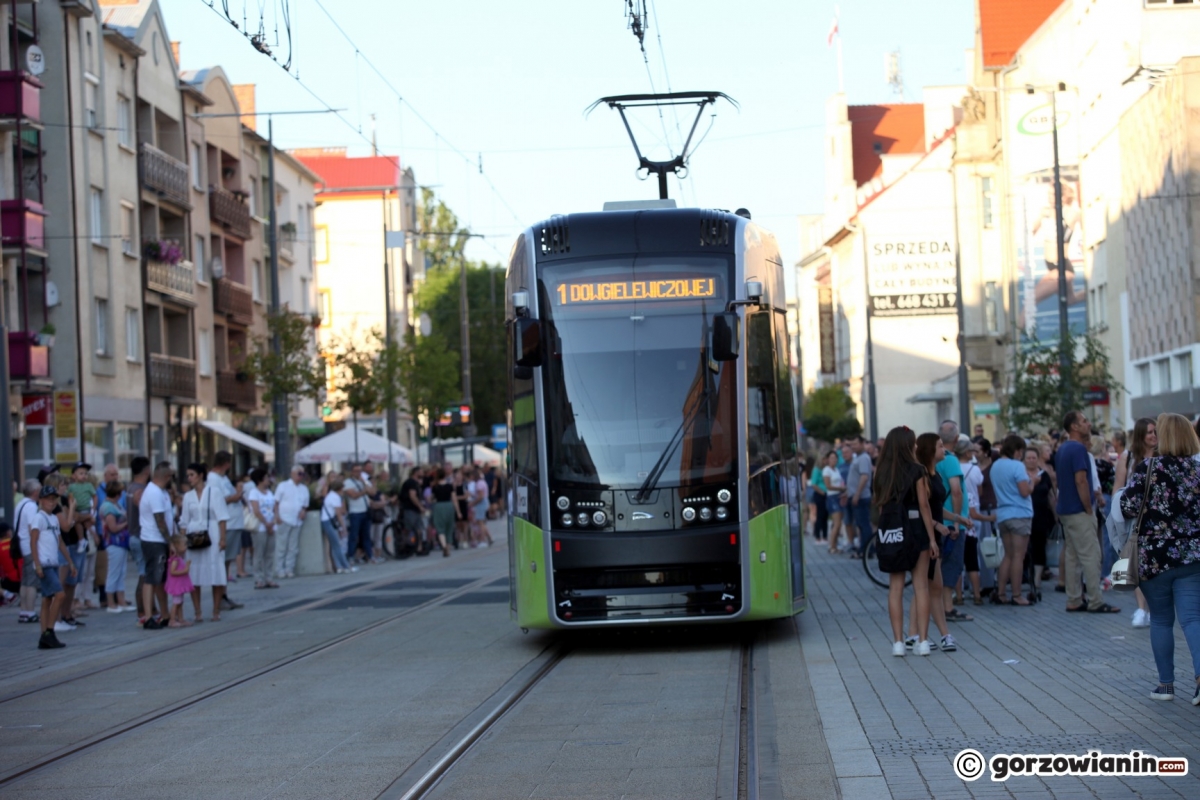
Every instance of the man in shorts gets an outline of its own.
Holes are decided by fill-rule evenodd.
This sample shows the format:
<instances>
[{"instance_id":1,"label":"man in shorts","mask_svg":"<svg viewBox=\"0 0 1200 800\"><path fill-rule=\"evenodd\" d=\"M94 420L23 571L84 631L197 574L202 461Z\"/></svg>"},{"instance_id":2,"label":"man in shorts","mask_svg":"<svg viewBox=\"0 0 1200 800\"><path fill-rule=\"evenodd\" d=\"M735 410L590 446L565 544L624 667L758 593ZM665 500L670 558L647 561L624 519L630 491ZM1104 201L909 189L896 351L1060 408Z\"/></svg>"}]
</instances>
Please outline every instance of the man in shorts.
<instances>
[{"instance_id":1,"label":"man in shorts","mask_svg":"<svg viewBox=\"0 0 1200 800\"><path fill-rule=\"evenodd\" d=\"M23 559L21 579L19 623L27 624L36 622L40 619L36 607L40 583L35 570L30 548L30 530L39 511L38 496L41 490L40 481L28 479L21 486L23 497L14 510L14 541L18 543Z\"/></svg>"},{"instance_id":2,"label":"man in shorts","mask_svg":"<svg viewBox=\"0 0 1200 800\"><path fill-rule=\"evenodd\" d=\"M140 536L145 567L143 583L143 605L148 615L143 624L143 629L154 630L166 628L170 618L161 615L169 614L165 589L170 537L174 532L174 519L172 505L167 489L174 472L169 463L164 462L155 467L150 484L143 490L139 503ZM160 617L148 616L157 599Z\"/></svg>"},{"instance_id":3,"label":"man in shorts","mask_svg":"<svg viewBox=\"0 0 1200 800\"><path fill-rule=\"evenodd\" d=\"M52 487L46 486L39 491L39 509L30 529L30 555L43 599L41 608L39 649L57 649L65 646L56 638L55 623L62 611L65 595L59 574L59 564L63 564L66 571L71 577L77 578L77 572L66 547L62 540L59 522L55 513L59 500L58 492Z\"/></svg>"}]
</instances>

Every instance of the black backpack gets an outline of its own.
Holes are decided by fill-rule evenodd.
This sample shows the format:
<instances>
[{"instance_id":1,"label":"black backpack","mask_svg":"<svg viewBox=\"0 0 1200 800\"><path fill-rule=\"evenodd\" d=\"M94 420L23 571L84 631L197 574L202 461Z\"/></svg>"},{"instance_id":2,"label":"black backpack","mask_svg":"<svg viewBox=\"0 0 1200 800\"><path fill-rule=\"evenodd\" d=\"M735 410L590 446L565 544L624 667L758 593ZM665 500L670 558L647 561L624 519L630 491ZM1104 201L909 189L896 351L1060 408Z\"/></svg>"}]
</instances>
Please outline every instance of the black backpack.
<instances>
[{"instance_id":1,"label":"black backpack","mask_svg":"<svg viewBox=\"0 0 1200 800\"><path fill-rule=\"evenodd\" d=\"M928 538L920 513L916 493L916 482L922 476L913 474L907 487L901 495L904 499L883 504L880 509L876 552L881 572L894 573L911 571L915 566L922 550L922 542Z\"/></svg>"}]
</instances>

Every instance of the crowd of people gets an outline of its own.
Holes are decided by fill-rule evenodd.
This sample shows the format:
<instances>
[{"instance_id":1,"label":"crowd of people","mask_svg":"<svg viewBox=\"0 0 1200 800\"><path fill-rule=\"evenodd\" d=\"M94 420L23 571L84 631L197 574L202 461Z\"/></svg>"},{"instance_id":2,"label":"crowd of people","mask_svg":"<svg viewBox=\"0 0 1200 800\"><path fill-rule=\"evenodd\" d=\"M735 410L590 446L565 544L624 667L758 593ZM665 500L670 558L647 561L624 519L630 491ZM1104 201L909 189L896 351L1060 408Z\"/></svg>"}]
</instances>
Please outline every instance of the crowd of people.
<instances>
[{"instance_id":1,"label":"crowd of people","mask_svg":"<svg viewBox=\"0 0 1200 800\"><path fill-rule=\"evenodd\" d=\"M306 468L297 465L281 480L265 465L235 477L231 453L216 452L212 465L191 462L180 477L169 461L154 465L144 456L131 459L128 482L122 482L117 465L105 466L101 479L82 461L65 472L60 464L50 464L20 486L12 524L0 520L0 571L4 602L19 604L18 624L39 624L39 649L56 649L66 646L57 636L82 626L89 612L136 613L137 625L144 630L190 627L204 621L204 596L211 596L209 621L218 622L222 612L243 607L228 592L230 584L252 579L255 590L278 589L280 580L296 578L300 533L309 510L320 512L327 570L345 575L385 560L384 535L392 519L393 553L399 557L428 554L435 543L447 557L454 548L485 547L493 543L485 522L504 513L505 481L495 467L413 467L407 480L397 485L373 463L350 464L321 476L314 485Z\"/></svg>"},{"instance_id":2,"label":"crowd of people","mask_svg":"<svg viewBox=\"0 0 1200 800\"><path fill-rule=\"evenodd\" d=\"M1106 592L1136 583L1131 625L1148 629L1160 680L1150 696L1160 701L1174 698L1174 624L1178 618L1191 652L1197 684L1191 701L1200 706L1200 428L1176 413L1138 420L1130 434L1095 435L1085 414L1073 410L1063 418L1061 429L1035 439L1009 433L995 446L977 425L974 437L965 436L954 421L944 421L937 432L918 434L898 426L876 443L855 437L809 459L806 471L811 536L834 553L860 559L872 552L890 579L889 612L895 656L957 650L958 645L946 622L975 620L960 608L967 603L1029 607L1043 602L1043 583L1054 579L1054 591L1065 594L1065 612L1115 614L1121 609L1106 600ZM911 578L913 597L907 622L903 612L904 587ZM937 630L936 641L929 636L930 622ZM1115 571L1128 558L1129 570Z\"/></svg>"}]
</instances>

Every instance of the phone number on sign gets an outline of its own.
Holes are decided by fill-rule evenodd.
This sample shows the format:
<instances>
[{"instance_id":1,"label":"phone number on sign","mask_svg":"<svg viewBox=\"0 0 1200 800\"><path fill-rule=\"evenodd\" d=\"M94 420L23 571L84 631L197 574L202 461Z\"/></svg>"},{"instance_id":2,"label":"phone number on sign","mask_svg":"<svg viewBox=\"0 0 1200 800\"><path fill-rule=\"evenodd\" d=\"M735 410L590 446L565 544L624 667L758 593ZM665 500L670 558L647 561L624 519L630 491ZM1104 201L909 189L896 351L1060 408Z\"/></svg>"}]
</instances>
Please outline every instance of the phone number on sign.
<instances>
[{"instance_id":1,"label":"phone number on sign","mask_svg":"<svg viewBox=\"0 0 1200 800\"><path fill-rule=\"evenodd\" d=\"M875 296L871 297L871 313L875 316L905 316L939 314L952 314L956 312L956 294L952 292L930 293Z\"/></svg>"}]
</instances>

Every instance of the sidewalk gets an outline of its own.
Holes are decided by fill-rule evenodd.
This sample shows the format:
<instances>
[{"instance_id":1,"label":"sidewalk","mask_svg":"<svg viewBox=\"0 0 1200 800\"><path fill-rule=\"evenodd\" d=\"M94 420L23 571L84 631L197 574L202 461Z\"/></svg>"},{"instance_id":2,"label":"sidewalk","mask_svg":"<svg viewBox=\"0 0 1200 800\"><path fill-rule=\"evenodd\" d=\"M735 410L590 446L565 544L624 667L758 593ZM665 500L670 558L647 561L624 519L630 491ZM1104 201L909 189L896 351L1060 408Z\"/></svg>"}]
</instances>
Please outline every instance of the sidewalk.
<instances>
[{"instance_id":1,"label":"sidewalk","mask_svg":"<svg viewBox=\"0 0 1200 800\"><path fill-rule=\"evenodd\" d=\"M845 800L859 797L904 799L936 797L1183 798L1200 796L1200 709L1191 705L1190 657L1182 634L1176 627L1176 681L1182 695L1172 703L1155 702L1148 697L1157 680L1147 629L1133 629L1129 621L1134 599L1111 591L1106 598L1123 611L1112 615L1066 614L1064 597L1048 582L1043 602L1033 608L961 605L976 621L948 623L960 647L957 652L893 658L886 591L868 580L860 561L830 554L806 538L809 608L797 621L820 715ZM988 758L996 754L1085 754L1091 749L1114 755L1137 750L1159 756L1189 758L1187 777L1014 777L995 783L988 774L969 784L956 777L950 762L959 751L970 746ZM911 593L906 591L906 620Z\"/></svg>"}]
</instances>

